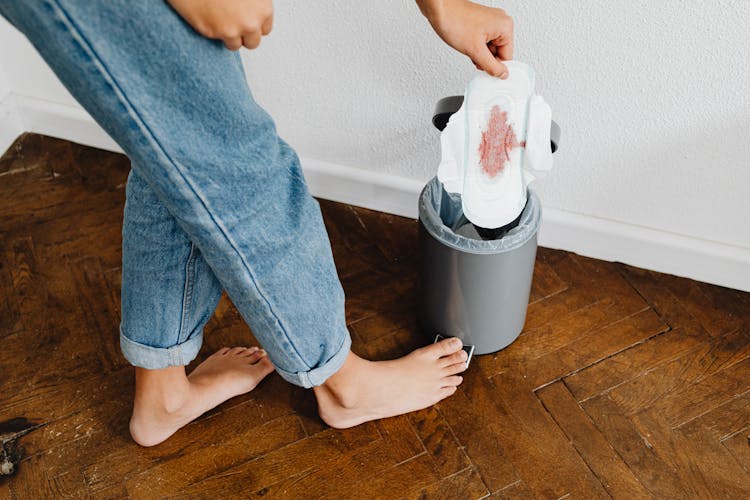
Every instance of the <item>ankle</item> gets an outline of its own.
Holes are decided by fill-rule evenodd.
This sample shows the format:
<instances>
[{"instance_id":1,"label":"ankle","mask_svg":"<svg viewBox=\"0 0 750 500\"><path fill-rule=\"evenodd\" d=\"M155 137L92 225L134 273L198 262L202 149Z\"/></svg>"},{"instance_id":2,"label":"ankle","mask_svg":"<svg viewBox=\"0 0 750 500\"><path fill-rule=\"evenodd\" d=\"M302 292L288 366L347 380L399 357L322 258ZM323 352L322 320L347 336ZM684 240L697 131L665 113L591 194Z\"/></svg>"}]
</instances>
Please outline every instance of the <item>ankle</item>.
<instances>
[{"instance_id":1,"label":"ankle","mask_svg":"<svg viewBox=\"0 0 750 500\"><path fill-rule=\"evenodd\" d=\"M135 406L170 415L177 413L184 407L190 396L191 385L186 376L183 367L174 367L161 370L147 370L136 368L136 379Z\"/></svg>"},{"instance_id":2,"label":"ankle","mask_svg":"<svg viewBox=\"0 0 750 500\"><path fill-rule=\"evenodd\" d=\"M326 380L322 386L335 400L339 406L348 409L356 408L361 401L364 388L362 382L367 366L370 362L361 358L350 352L342 368Z\"/></svg>"}]
</instances>

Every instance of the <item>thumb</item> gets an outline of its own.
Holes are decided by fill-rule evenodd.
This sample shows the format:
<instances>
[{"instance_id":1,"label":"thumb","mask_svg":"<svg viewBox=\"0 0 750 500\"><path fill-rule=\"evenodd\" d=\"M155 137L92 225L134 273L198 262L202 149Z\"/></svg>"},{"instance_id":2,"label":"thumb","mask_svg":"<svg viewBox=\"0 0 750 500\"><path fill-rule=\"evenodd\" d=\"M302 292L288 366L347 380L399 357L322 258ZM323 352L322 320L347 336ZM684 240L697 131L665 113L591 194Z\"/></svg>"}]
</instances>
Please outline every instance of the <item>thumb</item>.
<instances>
[{"instance_id":1,"label":"thumb","mask_svg":"<svg viewBox=\"0 0 750 500\"><path fill-rule=\"evenodd\" d=\"M473 62L482 70L493 76L499 77L503 79L507 78L508 70L506 66L492 53L487 45L482 45L476 50L469 54Z\"/></svg>"}]
</instances>

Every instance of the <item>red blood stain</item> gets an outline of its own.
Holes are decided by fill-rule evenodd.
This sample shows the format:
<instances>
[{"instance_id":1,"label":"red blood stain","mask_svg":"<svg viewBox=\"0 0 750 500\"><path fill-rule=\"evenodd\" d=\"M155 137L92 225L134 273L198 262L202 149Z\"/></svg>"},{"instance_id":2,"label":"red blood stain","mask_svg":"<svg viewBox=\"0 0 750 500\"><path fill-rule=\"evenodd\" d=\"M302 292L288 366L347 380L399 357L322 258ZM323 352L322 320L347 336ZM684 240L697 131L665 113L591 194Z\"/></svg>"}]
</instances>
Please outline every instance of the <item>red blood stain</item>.
<instances>
[{"instance_id":1,"label":"red blood stain","mask_svg":"<svg viewBox=\"0 0 750 500\"><path fill-rule=\"evenodd\" d=\"M506 163L510 160L509 155L514 148L523 147L523 143L519 143L515 133L512 127L508 122L507 112L501 110L499 106L495 105L491 110L486 129L482 133L482 139L479 148L480 163L485 173L491 178L495 177L504 170Z\"/></svg>"}]
</instances>

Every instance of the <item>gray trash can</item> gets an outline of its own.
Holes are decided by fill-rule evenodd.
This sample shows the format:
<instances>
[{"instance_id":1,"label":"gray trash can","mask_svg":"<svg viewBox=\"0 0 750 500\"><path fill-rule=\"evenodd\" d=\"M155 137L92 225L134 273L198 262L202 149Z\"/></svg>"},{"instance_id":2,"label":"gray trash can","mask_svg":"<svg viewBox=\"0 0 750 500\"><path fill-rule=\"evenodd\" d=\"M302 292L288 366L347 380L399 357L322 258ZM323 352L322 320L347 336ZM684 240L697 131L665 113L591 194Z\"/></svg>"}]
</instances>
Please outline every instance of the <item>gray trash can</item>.
<instances>
[{"instance_id":1,"label":"gray trash can","mask_svg":"<svg viewBox=\"0 0 750 500\"><path fill-rule=\"evenodd\" d=\"M433 178L422 191L419 200L419 251L418 318L420 329L430 340L437 335L460 337L465 345L475 345L474 354L485 354L497 351L509 345L518 337L524 326L532 279L537 247L537 234L541 220L541 202L533 190L528 190L527 203L518 220L518 224L497 239L484 240L463 214L460 195L447 193L437 178Z\"/></svg>"}]
</instances>

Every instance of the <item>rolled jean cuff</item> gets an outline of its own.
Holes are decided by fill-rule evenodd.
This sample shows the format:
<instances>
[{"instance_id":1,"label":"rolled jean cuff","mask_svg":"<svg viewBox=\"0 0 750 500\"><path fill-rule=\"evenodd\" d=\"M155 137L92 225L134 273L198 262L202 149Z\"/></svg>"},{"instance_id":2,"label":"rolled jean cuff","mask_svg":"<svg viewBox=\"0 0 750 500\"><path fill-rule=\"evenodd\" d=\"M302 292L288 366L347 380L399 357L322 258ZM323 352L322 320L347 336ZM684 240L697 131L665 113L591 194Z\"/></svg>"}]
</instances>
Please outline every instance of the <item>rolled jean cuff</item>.
<instances>
[{"instance_id":1,"label":"rolled jean cuff","mask_svg":"<svg viewBox=\"0 0 750 500\"><path fill-rule=\"evenodd\" d=\"M348 356L351 346L351 338L347 330L340 348L336 353L327 361L322 365L305 372L298 372L294 373L283 370L276 367L276 370L283 379L295 385L305 388L309 388L321 385L342 367Z\"/></svg>"},{"instance_id":2,"label":"rolled jean cuff","mask_svg":"<svg viewBox=\"0 0 750 500\"><path fill-rule=\"evenodd\" d=\"M121 329L120 332L120 342L121 350L126 360L134 366L147 369L161 369L176 366L186 366L196 357L203 343L203 331L199 332L185 342L166 348L153 347L133 341L126 336Z\"/></svg>"}]
</instances>

